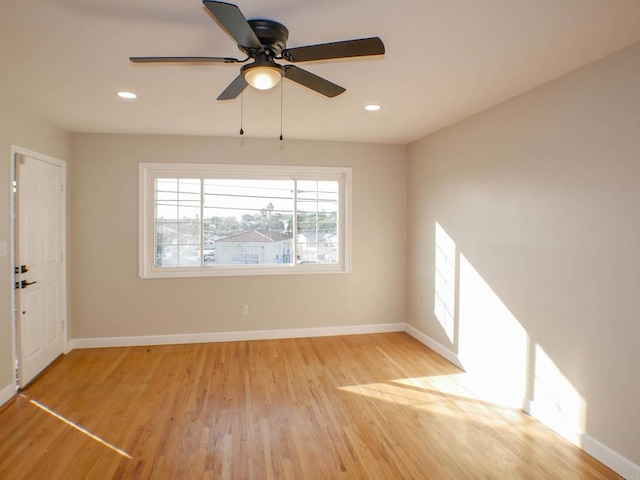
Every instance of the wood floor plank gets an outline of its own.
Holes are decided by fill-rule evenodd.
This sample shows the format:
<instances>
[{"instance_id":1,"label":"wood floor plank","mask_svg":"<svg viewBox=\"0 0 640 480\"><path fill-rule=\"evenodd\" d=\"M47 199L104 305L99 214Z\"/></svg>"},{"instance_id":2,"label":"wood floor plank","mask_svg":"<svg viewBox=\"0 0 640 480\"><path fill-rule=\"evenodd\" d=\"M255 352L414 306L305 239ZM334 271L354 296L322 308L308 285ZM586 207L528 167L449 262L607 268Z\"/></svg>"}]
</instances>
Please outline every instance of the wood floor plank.
<instances>
[{"instance_id":1,"label":"wood floor plank","mask_svg":"<svg viewBox=\"0 0 640 480\"><path fill-rule=\"evenodd\" d=\"M472 396L464 373L405 333L203 344L75 350L51 366L0 413L0 478L26 479L190 479L381 479L618 479L618 475L523 412Z\"/></svg>"}]
</instances>

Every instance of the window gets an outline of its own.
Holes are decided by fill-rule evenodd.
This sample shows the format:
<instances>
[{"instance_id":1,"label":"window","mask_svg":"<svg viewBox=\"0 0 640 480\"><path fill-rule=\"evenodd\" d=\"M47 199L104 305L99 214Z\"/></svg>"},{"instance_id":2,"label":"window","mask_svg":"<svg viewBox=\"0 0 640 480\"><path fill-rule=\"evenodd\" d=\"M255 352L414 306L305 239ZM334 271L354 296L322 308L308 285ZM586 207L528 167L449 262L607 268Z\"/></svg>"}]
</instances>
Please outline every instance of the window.
<instances>
[{"instance_id":1,"label":"window","mask_svg":"<svg viewBox=\"0 0 640 480\"><path fill-rule=\"evenodd\" d=\"M190 164L162 164L140 163L140 274L141 278L345 272L350 271L350 207L351 169L338 167L302 167Z\"/></svg>"}]
</instances>

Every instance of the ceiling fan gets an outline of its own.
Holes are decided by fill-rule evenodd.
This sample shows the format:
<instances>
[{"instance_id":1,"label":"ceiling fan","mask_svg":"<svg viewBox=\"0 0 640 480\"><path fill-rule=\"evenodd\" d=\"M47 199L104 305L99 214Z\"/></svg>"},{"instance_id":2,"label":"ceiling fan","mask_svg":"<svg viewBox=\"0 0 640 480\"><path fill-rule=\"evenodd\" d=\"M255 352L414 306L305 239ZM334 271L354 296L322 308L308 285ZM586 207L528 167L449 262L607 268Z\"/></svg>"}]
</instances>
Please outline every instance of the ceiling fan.
<instances>
[{"instance_id":1,"label":"ceiling fan","mask_svg":"<svg viewBox=\"0 0 640 480\"><path fill-rule=\"evenodd\" d=\"M299 62L379 55L386 53L384 45L379 37L364 38L290 48L286 48L289 32L285 26L273 20L259 19L247 20L236 5L217 1L203 0L204 5L227 34L235 40L239 49L247 55L246 59L240 60L228 57L129 57L132 63L244 63L252 58L253 62L242 66L240 73L217 98L217 100L228 100L236 98L248 85L264 90L274 87L283 77L331 98L344 92L345 88L292 64L281 65L275 60L283 60L295 63Z\"/></svg>"}]
</instances>

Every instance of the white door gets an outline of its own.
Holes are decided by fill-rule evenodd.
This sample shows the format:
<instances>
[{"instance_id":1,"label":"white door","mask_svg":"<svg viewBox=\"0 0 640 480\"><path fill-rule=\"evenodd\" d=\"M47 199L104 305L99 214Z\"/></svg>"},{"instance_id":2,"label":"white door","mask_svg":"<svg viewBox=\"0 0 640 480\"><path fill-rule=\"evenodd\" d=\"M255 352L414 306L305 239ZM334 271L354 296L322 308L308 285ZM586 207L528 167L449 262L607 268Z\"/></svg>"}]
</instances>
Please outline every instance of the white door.
<instances>
[{"instance_id":1,"label":"white door","mask_svg":"<svg viewBox=\"0 0 640 480\"><path fill-rule=\"evenodd\" d=\"M16 291L18 354L18 370L19 386L23 387L63 352L63 323L66 310L64 281L65 273L63 254L64 242L64 178L63 165L57 164L23 155L16 155L17 196L16 201Z\"/></svg>"}]
</instances>

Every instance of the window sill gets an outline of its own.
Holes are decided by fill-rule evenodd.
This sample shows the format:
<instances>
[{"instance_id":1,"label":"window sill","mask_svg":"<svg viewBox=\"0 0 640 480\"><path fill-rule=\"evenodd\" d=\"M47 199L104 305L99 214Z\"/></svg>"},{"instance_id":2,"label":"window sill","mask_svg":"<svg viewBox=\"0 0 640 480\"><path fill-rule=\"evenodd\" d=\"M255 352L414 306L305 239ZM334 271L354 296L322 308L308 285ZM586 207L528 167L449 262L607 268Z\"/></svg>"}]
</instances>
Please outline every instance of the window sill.
<instances>
[{"instance_id":1,"label":"window sill","mask_svg":"<svg viewBox=\"0 0 640 480\"><path fill-rule=\"evenodd\" d=\"M350 269L346 268L342 265L298 264L300 265L281 265L275 266L271 265L261 266L232 266L198 267L166 267L159 269L152 269L145 275L139 278L143 279L172 278L192 278L215 277L246 276L263 276L325 274L332 274L349 273Z\"/></svg>"}]
</instances>

